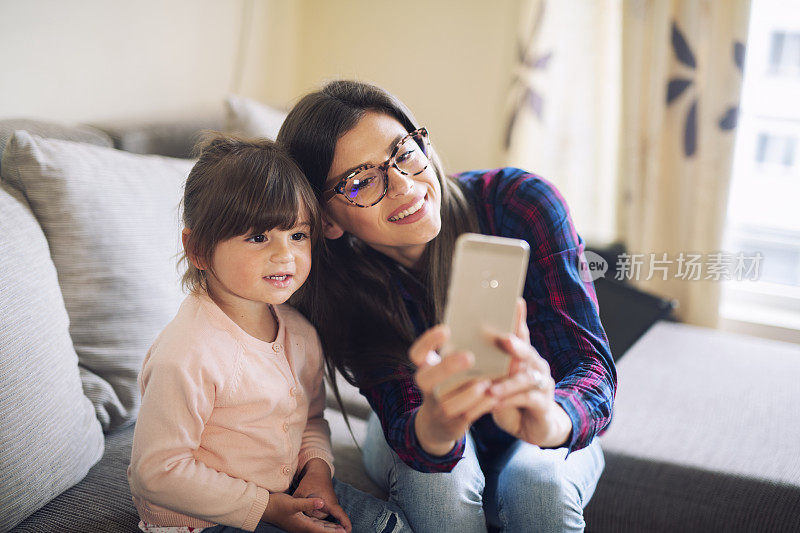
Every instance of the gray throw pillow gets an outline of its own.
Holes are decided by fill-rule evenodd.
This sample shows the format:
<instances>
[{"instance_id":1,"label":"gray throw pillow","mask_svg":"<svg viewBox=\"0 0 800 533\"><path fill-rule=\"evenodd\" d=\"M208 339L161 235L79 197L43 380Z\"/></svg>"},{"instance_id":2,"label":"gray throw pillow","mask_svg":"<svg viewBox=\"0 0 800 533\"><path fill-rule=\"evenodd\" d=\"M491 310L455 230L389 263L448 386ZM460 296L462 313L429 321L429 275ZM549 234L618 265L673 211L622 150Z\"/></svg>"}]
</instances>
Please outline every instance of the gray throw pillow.
<instances>
[{"instance_id":1,"label":"gray throw pillow","mask_svg":"<svg viewBox=\"0 0 800 533\"><path fill-rule=\"evenodd\" d=\"M288 113L284 111L242 96L231 95L226 98L225 104L226 110L226 131L248 137L261 137L275 140L282 124Z\"/></svg>"},{"instance_id":2,"label":"gray throw pillow","mask_svg":"<svg viewBox=\"0 0 800 533\"><path fill-rule=\"evenodd\" d=\"M103 131L87 125L68 125L29 119L2 119L0 123L0 154L8 141L15 131L22 130L43 137L74 141L109 147L113 146L112 138Z\"/></svg>"},{"instance_id":3,"label":"gray throw pillow","mask_svg":"<svg viewBox=\"0 0 800 533\"><path fill-rule=\"evenodd\" d=\"M69 321L45 237L19 192L0 187L0 531L6 531L83 478L103 454L103 434L90 402L83 393L76 354L68 331Z\"/></svg>"},{"instance_id":4,"label":"gray throw pillow","mask_svg":"<svg viewBox=\"0 0 800 533\"><path fill-rule=\"evenodd\" d=\"M70 334L79 359L84 391L94 405L97 416L106 431L134 420L139 406L137 376L147 349L160 331L174 315L183 298L176 263L181 244L178 208L183 184L192 165L191 161L155 156L143 156L85 144L41 138L19 130L7 144L2 163L2 179L24 194L46 236L70 321Z\"/></svg>"}]
</instances>

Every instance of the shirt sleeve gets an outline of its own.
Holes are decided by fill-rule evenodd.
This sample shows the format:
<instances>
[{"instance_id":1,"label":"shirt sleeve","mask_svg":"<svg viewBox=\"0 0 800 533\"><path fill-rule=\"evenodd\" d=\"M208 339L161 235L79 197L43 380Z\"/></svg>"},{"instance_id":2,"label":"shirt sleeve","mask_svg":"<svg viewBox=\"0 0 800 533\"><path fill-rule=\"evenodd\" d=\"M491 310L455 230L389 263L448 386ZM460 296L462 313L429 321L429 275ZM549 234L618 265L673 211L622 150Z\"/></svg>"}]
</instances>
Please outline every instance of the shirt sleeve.
<instances>
[{"instance_id":1,"label":"shirt sleeve","mask_svg":"<svg viewBox=\"0 0 800 533\"><path fill-rule=\"evenodd\" d=\"M204 425L211 415L217 392L224 386L217 370L211 370L202 364L202 355L188 360L181 357L160 357L145 364L140 380L142 391L142 402L135 430L129 476L132 492L160 506L208 521L253 531L261 518L269 500L269 492L254 483L232 477L209 467L195 458L193 453L199 446Z\"/></svg>"},{"instance_id":2,"label":"shirt sleeve","mask_svg":"<svg viewBox=\"0 0 800 533\"><path fill-rule=\"evenodd\" d=\"M530 245L530 261L523 293L528 309L527 321L533 346L549 364L556 384L555 399L572 420L572 431L567 444L570 452L587 446L610 422L616 386L616 370L605 333L600 320L596 294L591 279L582 279L580 265L584 261L584 242L577 234L564 199L553 185L542 178L517 169L503 169L483 178L486 207L495 226L492 232L498 235L525 239Z\"/></svg>"},{"instance_id":3,"label":"shirt sleeve","mask_svg":"<svg viewBox=\"0 0 800 533\"><path fill-rule=\"evenodd\" d=\"M360 389L379 418L387 442L405 464L420 472L450 472L463 456L466 435L462 437L448 453L442 456L435 456L426 452L419 443L414 427L414 421L418 410L422 402L422 395L413 380L413 376L406 371L401 371L400 375L395 379L367 388Z\"/></svg>"},{"instance_id":4,"label":"shirt sleeve","mask_svg":"<svg viewBox=\"0 0 800 533\"><path fill-rule=\"evenodd\" d=\"M315 362L317 366L310 383L306 385L306 390L309 395L309 406L307 424L302 436L301 445L298 457L298 471L302 471L306 463L313 458L319 458L327 463L333 476L334 470L333 457L331 449L329 422L324 418L325 398L325 390L323 376L322 352L317 334L308 335L315 340L306 352L306 357Z\"/></svg>"}]
</instances>

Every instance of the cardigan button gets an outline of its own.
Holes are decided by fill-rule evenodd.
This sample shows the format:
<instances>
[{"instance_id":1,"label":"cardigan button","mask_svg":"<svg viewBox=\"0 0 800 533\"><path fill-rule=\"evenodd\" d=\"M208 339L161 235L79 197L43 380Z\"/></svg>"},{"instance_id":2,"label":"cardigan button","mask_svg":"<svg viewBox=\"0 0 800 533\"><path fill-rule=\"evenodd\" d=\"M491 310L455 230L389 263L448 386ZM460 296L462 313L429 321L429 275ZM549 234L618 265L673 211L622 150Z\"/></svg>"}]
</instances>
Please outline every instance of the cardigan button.
<instances>
[{"instance_id":1,"label":"cardigan button","mask_svg":"<svg viewBox=\"0 0 800 533\"><path fill-rule=\"evenodd\" d=\"M291 470L290 466L286 465L284 465L281 470L281 473L284 475L288 476L291 474Z\"/></svg>"}]
</instances>

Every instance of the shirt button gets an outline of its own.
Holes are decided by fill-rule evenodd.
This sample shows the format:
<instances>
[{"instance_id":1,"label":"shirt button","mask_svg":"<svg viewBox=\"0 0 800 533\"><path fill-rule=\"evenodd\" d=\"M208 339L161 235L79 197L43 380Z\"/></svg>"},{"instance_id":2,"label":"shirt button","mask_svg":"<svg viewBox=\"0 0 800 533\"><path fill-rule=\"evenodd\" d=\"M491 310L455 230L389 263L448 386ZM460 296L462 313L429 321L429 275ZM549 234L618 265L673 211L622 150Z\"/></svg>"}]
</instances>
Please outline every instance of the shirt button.
<instances>
[{"instance_id":1,"label":"shirt button","mask_svg":"<svg viewBox=\"0 0 800 533\"><path fill-rule=\"evenodd\" d=\"M289 425L286 421L283 425L283 428L284 432L288 432L289 430Z\"/></svg>"},{"instance_id":2,"label":"shirt button","mask_svg":"<svg viewBox=\"0 0 800 533\"><path fill-rule=\"evenodd\" d=\"M295 397L299 396L299 392L297 388L295 387L294 387L290 389L290 396Z\"/></svg>"},{"instance_id":3,"label":"shirt button","mask_svg":"<svg viewBox=\"0 0 800 533\"><path fill-rule=\"evenodd\" d=\"M291 468L287 465L286 465L282 467L281 472L284 475L289 476L291 473Z\"/></svg>"},{"instance_id":4,"label":"shirt button","mask_svg":"<svg viewBox=\"0 0 800 533\"><path fill-rule=\"evenodd\" d=\"M279 343L274 343L272 346L272 348L275 353L279 353L281 352L283 348L281 344Z\"/></svg>"}]
</instances>

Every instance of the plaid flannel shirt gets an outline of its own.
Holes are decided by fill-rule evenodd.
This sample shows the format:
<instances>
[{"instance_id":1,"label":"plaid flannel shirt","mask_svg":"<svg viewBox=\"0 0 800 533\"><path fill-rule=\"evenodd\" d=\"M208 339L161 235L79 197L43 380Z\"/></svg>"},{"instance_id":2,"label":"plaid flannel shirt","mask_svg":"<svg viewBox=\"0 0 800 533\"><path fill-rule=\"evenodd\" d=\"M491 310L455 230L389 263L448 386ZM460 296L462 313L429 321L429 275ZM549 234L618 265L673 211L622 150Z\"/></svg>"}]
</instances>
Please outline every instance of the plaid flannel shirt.
<instances>
[{"instance_id":1,"label":"plaid flannel shirt","mask_svg":"<svg viewBox=\"0 0 800 533\"><path fill-rule=\"evenodd\" d=\"M566 445L569 453L587 446L610 422L616 386L616 371L605 333L598 314L598 305L593 283L581 278L579 268L584 249L584 242L575 231L566 202L554 186L542 178L519 169L504 168L487 171L466 172L456 176L474 205L482 234L525 239L530 246L530 258L523 294L528 310L527 321L533 346L549 364L556 385L555 399L572 420L572 430ZM396 379L361 391L379 417L388 443L404 462L416 470L426 472L449 472L462 457L466 437L461 438L450 452L443 456L433 456L422 450L414 430L414 418L423 398L409 371L399 371ZM470 432L480 453L500 453L514 442L515 438L501 430L488 414L473 423ZM424 323L417 291L400 283L398 287L419 335L434 324Z\"/></svg>"}]
</instances>

